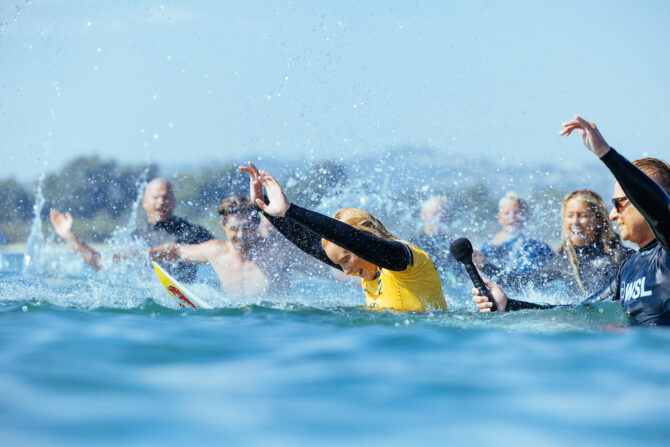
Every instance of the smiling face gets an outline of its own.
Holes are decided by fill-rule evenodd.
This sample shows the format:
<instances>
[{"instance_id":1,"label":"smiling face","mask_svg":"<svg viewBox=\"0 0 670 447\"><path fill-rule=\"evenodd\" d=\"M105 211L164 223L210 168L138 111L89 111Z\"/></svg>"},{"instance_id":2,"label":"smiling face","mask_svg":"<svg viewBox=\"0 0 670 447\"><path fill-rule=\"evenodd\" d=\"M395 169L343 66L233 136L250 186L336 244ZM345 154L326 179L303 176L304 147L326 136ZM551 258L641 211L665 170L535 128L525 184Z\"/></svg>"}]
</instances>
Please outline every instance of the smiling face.
<instances>
[{"instance_id":1,"label":"smiling face","mask_svg":"<svg viewBox=\"0 0 670 447\"><path fill-rule=\"evenodd\" d=\"M170 183L162 179L154 179L147 184L142 201L142 205L146 212L151 223L156 223L172 215L175 205L175 200L173 191Z\"/></svg>"},{"instance_id":2,"label":"smiling face","mask_svg":"<svg viewBox=\"0 0 670 447\"><path fill-rule=\"evenodd\" d=\"M501 201L499 210L498 221L503 228L509 233L514 233L520 230L524 227L526 221L526 217L523 209L519 201L512 199L508 199Z\"/></svg>"},{"instance_id":3,"label":"smiling face","mask_svg":"<svg viewBox=\"0 0 670 447\"><path fill-rule=\"evenodd\" d=\"M362 277L367 280L373 280L379 268L370 262L366 261L341 247L331 243L327 243L324 248L326 254L331 261L340 266L345 274Z\"/></svg>"},{"instance_id":4,"label":"smiling face","mask_svg":"<svg viewBox=\"0 0 670 447\"><path fill-rule=\"evenodd\" d=\"M596 229L599 223L596 215L587 202L576 198L572 198L565 204L563 220L563 229L567 234L572 244L576 246L584 246L593 243L597 237Z\"/></svg>"},{"instance_id":5,"label":"smiling face","mask_svg":"<svg viewBox=\"0 0 670 447\"><path fill-rule=\"evenodd\" d=\"M609 218L618 224L622 239L632 242L641 247L645 246L655 239L652 231L647 222L639 211L628 201L622 201L620 205L621 212L617 211L616 207L613 207L610 213ZM613 198L622 198L626 196L618 182L614 186Z\"/></svg>"}]
</instances>

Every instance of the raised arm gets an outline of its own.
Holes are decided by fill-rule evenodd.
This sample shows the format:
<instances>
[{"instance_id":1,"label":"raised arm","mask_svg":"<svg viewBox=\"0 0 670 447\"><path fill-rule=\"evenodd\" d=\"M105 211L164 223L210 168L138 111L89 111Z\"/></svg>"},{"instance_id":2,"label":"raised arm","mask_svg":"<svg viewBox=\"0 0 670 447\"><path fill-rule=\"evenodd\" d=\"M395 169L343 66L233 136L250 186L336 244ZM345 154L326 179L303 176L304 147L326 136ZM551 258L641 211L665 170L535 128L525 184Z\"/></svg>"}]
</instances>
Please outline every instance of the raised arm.
<instances>
[{"instance_id":1,"label":"raised arm","mask_svg":"<svg viewBox=\"0 0 670 447\"><path fill-rule=\"evenodd\" d=\"M670 249L670 196L664 191L662 187L638 168L608 145L593 122L589 122L578 116L574 120L564 123L560 135L569 135L573 130L577 130L584 140L585 146L600 158L610 170L614 176L629 200L647 221L655 237L666 249Z\"/></svg>"},{"instance_id":2,"label":"raised arm","mask_svg":"<svg viewBox=\"0 0 670 447\"><path fill-rule=\"evenodd\" d=\"M319 236L298 224L283 218L264 213L264 215L273 226L287 239L305 253L334 268L341 270L340 266L332 262L327 256L321 245L321 240ZM260 178L260 173L253 163L249 162L247 166L238 167L240 171L248 174L250 181L250 197L252 202L258 205L259 201L265 204L265 199L263 195L263 187Z\"/></svg>"},{"instance_id":3,"label":"raised arm","mask_svg":"<svg viewBox=\"0 0 670 447\"><path fill-rule=\"evenodd\" d=\"M73 219L69 211L64 214L54 208L49 215L51 224L58 235L65 240L72 249L81 256L84 262L96 270L101 268L100 263L102 258L100 254L78 238L77 238L72 231Z\"/></svg>"},{"instance_id":4,"label":"raised arm","mask_svg":"<svg viewBox=\"0 0 670 447\"><path fill-rule=\"evenodd\" d=\"M264 171L260 171L260 180L267 192L270 203L266 204L261 198L256 200L257 205L268 215L289 220L307 229L311 232L347 250L365 260L379 267L396 271L401 271L407 268L411 259L411 253L405 245L398 241L388 241L368 233L359 230L345 223L313 211L289 203L281 187L274 177Z\"/></svg>"},{"instance_id":5,"label":"raised arm","mask_svg":"<svg viewBox=\"0 0 670 447\"><path fill-rule=\"evenodd\" d=\"M183 244L171 243L152 248L150 251L151 258L156 261L171 261L182 260L193 263L200 264L205 264L211 261L212 257L219 253L223 248L224 242L219 240L212 240L199 244Z\"/></svg>"}]
</instances>

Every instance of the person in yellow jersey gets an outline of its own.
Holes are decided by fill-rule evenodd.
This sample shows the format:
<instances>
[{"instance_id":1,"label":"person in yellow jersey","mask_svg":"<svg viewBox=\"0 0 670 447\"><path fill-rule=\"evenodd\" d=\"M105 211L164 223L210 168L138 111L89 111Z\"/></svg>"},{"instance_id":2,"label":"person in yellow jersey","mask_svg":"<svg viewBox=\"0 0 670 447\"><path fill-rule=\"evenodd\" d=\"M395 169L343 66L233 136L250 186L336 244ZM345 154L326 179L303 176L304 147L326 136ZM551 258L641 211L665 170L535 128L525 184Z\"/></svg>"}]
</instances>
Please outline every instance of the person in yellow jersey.
<instances>
[{"instance_id":1,"label":"person in yellow jersey","mask_svg":"<svg viewBox=\"0 0 670 447\"><path fill-rule=\"evenodd\" d=\"M344 208L337 212L333 218L303 208L289 202L277 180L266 172L259 170L250 162L248 167L240 167L241 171L247 173L250 179L250 196L275 228L300 249L317 259L347 274L361 277L368 308L376 310L420 311L447 309L439 275L430 257L422 250L393 236L379 220L366 211L354 208ZM263 186L267 194L267 200L263 196Z\"/></svg>"}]
</instances>

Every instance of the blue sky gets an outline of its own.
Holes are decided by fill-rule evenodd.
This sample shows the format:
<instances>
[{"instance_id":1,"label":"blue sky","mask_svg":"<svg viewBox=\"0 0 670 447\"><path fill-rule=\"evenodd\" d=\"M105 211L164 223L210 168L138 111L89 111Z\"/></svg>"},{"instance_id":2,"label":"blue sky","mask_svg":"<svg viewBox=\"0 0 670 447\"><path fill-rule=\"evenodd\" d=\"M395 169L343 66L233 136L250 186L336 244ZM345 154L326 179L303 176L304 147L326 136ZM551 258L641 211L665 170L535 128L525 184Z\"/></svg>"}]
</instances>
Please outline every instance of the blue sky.
<instances>
[{"instance_id":1,"label":"blue sky","mask_svg":"<svg viewBox=\"0 0 670 447\"><path fill-rule=\"evenodd\" d=\"M468 2L314 2L306 1L252 2L119 0L115 1L4 1L0 7L0 141L6 176L33 179L45 168L53 170L77 155L90 154L137 163L148 161L174 166L196 166L258 157L320 158L331 157L350 159L408 145L435 148L439 157L505 158L504 163L585 163L593 160L576 137L558 138L560 123L578 113L597 122L608 142L632 158L646 154L670 158L665 135L669 119L670 40L670 3L664 2Z\"/></svg>"}]
</instances>

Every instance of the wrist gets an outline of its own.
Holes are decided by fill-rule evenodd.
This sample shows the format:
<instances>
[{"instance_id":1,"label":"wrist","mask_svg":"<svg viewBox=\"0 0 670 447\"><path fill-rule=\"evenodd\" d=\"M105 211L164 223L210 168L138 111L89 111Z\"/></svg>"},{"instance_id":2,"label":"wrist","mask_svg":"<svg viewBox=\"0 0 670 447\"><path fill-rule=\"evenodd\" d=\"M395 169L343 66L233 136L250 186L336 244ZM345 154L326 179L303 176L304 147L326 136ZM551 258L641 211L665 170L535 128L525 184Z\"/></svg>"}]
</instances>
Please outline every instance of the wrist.
<instances>
[{"instance_id":1,"label":"wrist","mask_svg":"<svg viewBox=\"0 0 670 447\"><path fill-rule=\"evenodd\" d=\"M611 148L610 146L606 144L602 147L598 148L596 155L600 158L604 157L608 153L610 152Z\"/></svg>"}]
</instances>

